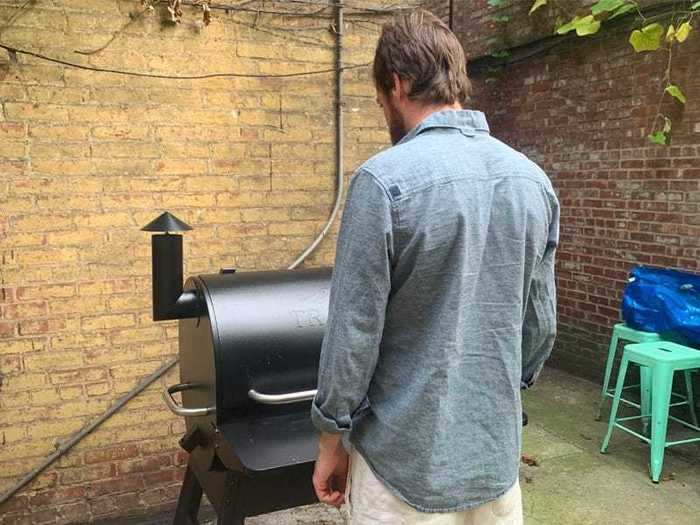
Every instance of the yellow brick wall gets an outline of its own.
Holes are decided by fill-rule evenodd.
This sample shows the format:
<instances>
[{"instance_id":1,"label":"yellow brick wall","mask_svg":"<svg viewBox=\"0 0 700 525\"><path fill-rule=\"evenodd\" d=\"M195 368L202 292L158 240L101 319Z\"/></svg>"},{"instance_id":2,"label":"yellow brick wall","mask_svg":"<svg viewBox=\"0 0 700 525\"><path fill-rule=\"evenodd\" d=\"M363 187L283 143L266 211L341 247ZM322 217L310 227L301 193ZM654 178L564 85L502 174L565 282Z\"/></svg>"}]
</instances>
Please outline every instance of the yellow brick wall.
<instances>
[{"instance_id":1,"label":"yellow brick wall","mask_svg":"<svg viewBox=\"0 0 700 525\"><path fill-rule=\"evenodd\" d=\"M195 228L185 239L186 274L215 272L223 265L243 270L284 268L311 242L326 220L334 198L333 74L284 79L234 78L191 81L143 78L85 71L18 54L19 65L0 49L0 493L6 490L66 438L103 412L119 397L177 353L176 323L153 323L150 314L150 241L140 228L166 208ZM181 25L165 24L162 5L152 14L127 23L142 8L138 0L36 0L6 29L1 29L23 1L0 0L0 42L95 67L180 75L226 72L275 74L332 68L334 37L328 29L333 20L215 11L211 25L203 28L198 11L187 7ZM0 524L65 523L156 511L174 504L185 458L176 445L184 424L166 410L160 398L161 385L153 385L0 508ZM387 145L387 135L366 68L346 72L346 177L361 162ZM348 17L345 42L347 63L370 62L380 17ZM312 265L332 263L334 235L309 259ZM99 53L84 56L74 52L99 48L111 40ZM174 368L166 380L175 383L179 374ZM297 4L282 3L284 10L301 9Z\"/></svg>"}]
</instances>

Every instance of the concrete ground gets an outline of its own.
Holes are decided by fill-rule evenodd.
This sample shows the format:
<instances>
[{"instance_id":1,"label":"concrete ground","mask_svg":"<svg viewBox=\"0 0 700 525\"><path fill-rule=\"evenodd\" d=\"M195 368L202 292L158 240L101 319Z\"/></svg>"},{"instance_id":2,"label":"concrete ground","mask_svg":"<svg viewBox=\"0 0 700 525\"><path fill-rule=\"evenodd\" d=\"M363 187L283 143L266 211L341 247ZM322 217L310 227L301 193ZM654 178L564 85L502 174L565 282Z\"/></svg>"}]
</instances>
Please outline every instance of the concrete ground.
<instances>
[{"instance_id":1,"label":"concrete ground","mask_svg":"<svg viewBox=\"0 0 700 525\"><path fill-rule=\"evenodd\" d=\"M700 525L700 443L680 446L667 450L662 483L651 483L647 469L649 450L647 445L630 435L618 430L614 433L607 455L599 454L602 437L606 429L606 422L593 420L599 398L599 386L555 369L547 369L535 388L525 394L525 407L531 421L524 431L524 454L536 462L538 466L522 464L521 475L526 525ZM246 519L247 525L345 525L342 514L335 509L317 505ZM670 426L670 435L673 439L692 435L678 426ZM204 518L212 512L204 507L201 513L203 524L213 525L213 521ZM163 523L171 522L171 517L164 517Z\"/></svg>"},{"instance_id":2,"label":"concrete ground","mask_svg":"<svg viewBox=\"0 0 700 525\"><path fill-rule=\"evenodd\" d=\"M523 467L521 477L523 481L525 518L526 525L565 524L569 525L617 524L656 525L663 524L700 524L700 443L679 446L666 451L662 482L657 485L651 482L648 473L649 448L645 443L620 430L615 430L606 456L599 453L601 442L607 427L607 411L604 411L604 421L598 422L593 418L599 399L599 386L556 370L547 370L535 390L526 393L525 404L531 422L524 432L524 453L538 459L539 467ZM679 425L670 425L669 437L694 436ZM684 407L678 407L680 416ZM628 415L634 415L630 408Z\"/></svg>"},{"instance_id":3,"label":"concrete ground","mask_svg":"<svg viewBox=\"0 0 700 525\"><path fill-rule=\"evenodd\" d=\"M547 369L535 388L525 394L525 406L531 420L524 432L524 454L536 461L538 466L523 465L521 473L526 525L598 525L603 524L666 525L696 525L700 523L700 443L684 445L667 450L663 481L657 485L651 483L647 470L649 448L636 438L621 431L615 431L607 455L599 454L599 448L607 423L593 420L598 401L599 386L554 369ZM338 511L320 506L312 506L249 519L250 525L340 525L345 522ZM685 435L675 426L671 428L672 436Z\"/></svg>"}]
</instances>

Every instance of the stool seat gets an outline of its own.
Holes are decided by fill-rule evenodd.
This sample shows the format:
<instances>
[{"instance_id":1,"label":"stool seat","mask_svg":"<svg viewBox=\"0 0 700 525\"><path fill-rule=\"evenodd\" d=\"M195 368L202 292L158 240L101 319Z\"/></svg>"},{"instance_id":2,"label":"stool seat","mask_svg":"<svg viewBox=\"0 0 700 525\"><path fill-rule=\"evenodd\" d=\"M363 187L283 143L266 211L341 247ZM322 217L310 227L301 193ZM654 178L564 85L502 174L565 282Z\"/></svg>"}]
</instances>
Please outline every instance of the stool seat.
<instances>
[{"instance_id":1,"label":"stool seat","mask_svg":"<svg viewBox=\"0 0 700 525\"><path fill-rule=\"evenodd\" d=\"M692 348L668 341L657 341L659 342L648 343L630 344L625 347L625 352L639 364L652 364L658 362L668 363L673 364L676 369L685 369L687 365L692 368L696 368L700 367L700 351Z\"/></svg>"},{"instance_id":2,"label":"stool seat","mask_svg":"<svg viewBox=\"0 0 700 525\"><path fill-rule=\"evenodd\" d=\"M700 437L670 442L666 440L668 420L672 420L700 433L700 429L695 411L690 370L700 368L700 351L680 344L662 340L654 342L631 344L625 346L614 394L607 432L601 447L601 453L606 453L614 429L618 428L637 437L650 445L650 472L652 481L659 482L662 469L665 449L671 446L700 441ZM639 416L617 418L617 414L629 364L635 364L641 367L641 386L642 408ZM671 404L673 378L676 371L684 372L688 396L684 403ZM639 419L644 423L651 416L651 439L622 424L627 421ZM692 422L685 421L669 414L670 406L688 405Z\"/></svg>"},{"instance_id":3,"label":"stool seat","mask_svg":"<svg viewBox=\"0 0 700 525\"><path fill-rule=\"evenodd\" d=\"M661 336L657 333L638 330L634 329L623 323L619 323L614 326L613 330L620 339L637 343L650 342L661 340Z\"/></svg>"}]
</instances>

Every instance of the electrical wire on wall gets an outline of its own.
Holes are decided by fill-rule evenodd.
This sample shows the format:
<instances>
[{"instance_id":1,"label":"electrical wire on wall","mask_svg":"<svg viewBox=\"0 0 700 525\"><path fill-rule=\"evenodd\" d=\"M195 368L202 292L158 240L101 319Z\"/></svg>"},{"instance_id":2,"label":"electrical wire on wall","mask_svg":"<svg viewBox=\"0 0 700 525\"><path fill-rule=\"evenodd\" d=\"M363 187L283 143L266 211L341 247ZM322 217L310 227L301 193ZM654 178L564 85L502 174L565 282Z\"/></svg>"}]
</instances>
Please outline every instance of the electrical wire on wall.
<instances>
[{"instance_id":1,"label":"electrical wire on wall","mask_svg":"<svg viewBox=\"0 0 700 525\"><path fill-rule=\"evenodd\" d=\"M286 3L317 7L318 9L312 14L289 11L263 11L250 7L255 1L246 1L231 5L216 3L209 3L210 8L231 11L242 11L289 16L317 16L328 9L334 9L335 60L333 68L284 74L248 74L231 72L184 76L147 73L95 67L48 56L34 51L23 49L0 42L0 49L5 49L16 64L18 55L24 55L68 67L98 72L131 76L179 80L201 80L213 78L238 77L263 78L287 78L334 73L335 79L335 163L336 189L335 200L328 220L318 235L287 269L291 270L299 267L319 245L329 232L339 212L344 188L343 137L343 71L365 67L370 64L359 64L343 65L344 8L354 9L353 14L387 15L397 9L362 6L349 2L325 2L314 0L286 0ZM164 364L114 403L109 409L96 419L86 425L64 442L57 445L55 450L21 479L0 495L0 505L6 501L98 427L127 404L132 399L163 376L178 363L179 358L175 357ZM3 26L0 33L6 29L26 11L22 10L31 2L25 1ZM183 2L183 5L202 6L193 2ZM112 38L102 49L114 40L116 33ZM78 54L91 54L89 51Z\"/></svg>"},{"instance_id":2,"label":"electrical wire on wall","mask_svg":"<svg viewBox=\"0 0 700 525\"><path fill-rule=\"evenodd\" d=\"M255 74L228 72L206 74L200 75L172 75L121 70L91 66L81 64L51 57L35 52L10 46L0 43L0 49L4 49L10 53L16 55L26 55L60 65L84 70L145 78L153 78L175 80L201 80L219 78L290 78L324 74L336 72L336 68L280 74ZM372 63L365 63L363 64L354 64L342 67L348 70L368 67Z\"/></svg>"},{"instance_id":3,"label":"electrical wire on wall","mask_svg":"<svg viewBox=\"0 0 700 525\"><path fill-rule=\"evenodd\" d=\"M377 16L383 16L405 10L414 9L420 5L420 1L408 2L383 6L369 5L365 3L349 1L337 2L326 2L322 0L279 0L275 2L266 2L262 0L254 0L231 4L219 2L207 2L209 9L228 12L237 11L253 13L280 15L298 17L312 16L333 19L335 15L330 11L341 5L346 12L343 17L362 15ZM270 3L277 4L286 4L300 6L303 9L292 9L284 10L273 7L265 6ZM201 8L203 2L192 0L181 0L180 5ZM167 4L170 0L152 0L149 4ZM262 4L262 7L257 7L256 4Z\"/></svg>"}]
</instances>

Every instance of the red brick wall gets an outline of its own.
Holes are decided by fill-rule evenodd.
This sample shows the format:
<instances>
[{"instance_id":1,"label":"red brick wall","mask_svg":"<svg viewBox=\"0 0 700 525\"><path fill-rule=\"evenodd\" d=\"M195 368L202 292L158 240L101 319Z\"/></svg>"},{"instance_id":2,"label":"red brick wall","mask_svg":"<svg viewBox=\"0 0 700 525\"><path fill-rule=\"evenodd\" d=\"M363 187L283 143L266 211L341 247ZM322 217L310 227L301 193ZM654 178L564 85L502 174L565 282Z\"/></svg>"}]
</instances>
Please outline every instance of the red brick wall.
<instances>
[{"instance_id":1,"label":"red brick wall","mask_svg":"<svg viewBox=\"0 0 700 525\"><path fill-rule=\"evenodd\" d=\"M469 59L487 55L491 52L519 45L551 35L557 17L564 17L597 0L558 0L537 11L533 16L528 15L532 3L528 0L511 0L499 7L491 7L487 0L452 0L453 8L453 30L458 34ZM447 22L449 12L450 0L426 0L421 5ZM656 0L640 0L640 6L645 4Z\"/></svg>"},{"instance_id":2,"label":"red brick wall","mask_svg":"<svg viewBox=\"0 0 700 525\"><path fill-rule=\"evenodd\" d=\"M576 40L507 68L499 81L486 83L484 76L475 78L475 106L487 112L495 135L529 155L543 167L553 180L562 204L561 247L559 251L558 278L560 337L554 361L584 376L598 377L604 361L604 348L612 324L618 319L620 295L629 269L637 263L699 270L700 242L700 78L690 67L700 52L700 38L696 35L687 41L675 61L673 77L689 97L684 110L673 100L666 100L662 111L673 116L674 130L670 146L652 146L645 137L658 103L665 58L662 54L635 54L623 33L594 40Z\"/></svg>"},{"instance_id":3,"label":"red brick wall","mask_svg":"<svg viewBox=\"0 0 700 525\"><path fill-rule=\"evenodd\" d=\"M595 37L575 39L506 67L500 72L473 74L474 89L473 107L487 113L494 135L527 154L547 171L554 183L562 205L561 243L558 266L559 319L560 335L553 362L585 377L600 377L611 326L619 317L619 303L628 271L636 264L647 264L699 271L700 247L700 77L693 68L700 50L700 35L694 34L679 50L673 64L673 81L682 86L689 100L685 108L667 97L661 111L673 117L674 129L670 146L653 146L646 139L649 125L657 109L666 57L663 53L636 54L627 41L627 31L605 31ZM488 52L488 42L495 38L520 44L540 38L542 22L525 18L510 24L507 30L487 21L490 15L485 1L477 1L467 9L458 2L455 11L455 29L472 59ZM447 1L437 0L427 7L439 7Z\"/></svg>"}]
</instances>

